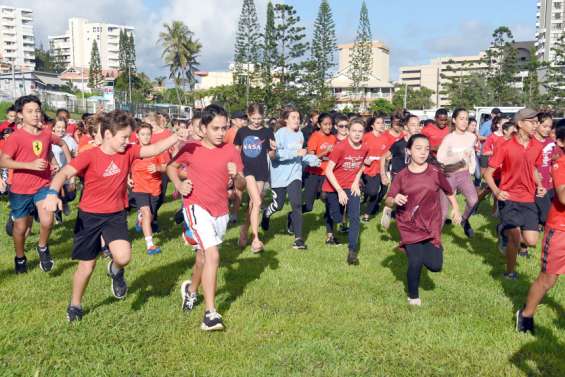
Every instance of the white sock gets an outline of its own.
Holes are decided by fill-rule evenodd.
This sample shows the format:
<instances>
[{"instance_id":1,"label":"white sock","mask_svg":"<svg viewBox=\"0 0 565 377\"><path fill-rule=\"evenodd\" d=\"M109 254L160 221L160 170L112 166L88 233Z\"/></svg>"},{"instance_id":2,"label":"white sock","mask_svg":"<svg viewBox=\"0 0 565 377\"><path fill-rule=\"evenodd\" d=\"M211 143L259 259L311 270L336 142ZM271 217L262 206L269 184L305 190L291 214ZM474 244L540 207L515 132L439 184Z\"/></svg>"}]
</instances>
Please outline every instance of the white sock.
<instances>
[{"instance_id":1,"label":"white sock","mask_svg":"<svg viewBox=\"0 0 565 377\"><path fill-rule=\"evenodd\" d=\"M153 246L154 246L152 236L147 236L149 237L145 237L146 244L147 248L149 248Z\"/></svg>"}]
</instances>

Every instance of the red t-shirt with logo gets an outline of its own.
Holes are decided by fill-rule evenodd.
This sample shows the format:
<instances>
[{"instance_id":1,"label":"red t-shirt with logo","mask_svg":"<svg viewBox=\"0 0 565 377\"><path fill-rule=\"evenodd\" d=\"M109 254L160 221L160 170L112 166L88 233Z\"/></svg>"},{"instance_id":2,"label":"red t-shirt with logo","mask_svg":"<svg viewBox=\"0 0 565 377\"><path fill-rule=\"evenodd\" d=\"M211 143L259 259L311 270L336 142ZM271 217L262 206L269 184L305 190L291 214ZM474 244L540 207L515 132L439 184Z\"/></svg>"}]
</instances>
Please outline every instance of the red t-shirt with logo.
<instances>
[{"instance_id":1,"label":"red t-shirt with logo","mask_svg":"<svg viewBox=\"0 0 565 377\"><path fill-rule=\"evenodd\" d=\"M187 173L187 177L192 183L192 190L190 194L184 198L184 203L187 207L192 204L200 206L207 211L214 217L218 217L228 214L228 191L229 177L227 163L235 163L238 172L243 172L243 165L240 153L234 145L225 143L217 147L209 148L203 145L199 142L189 142L184 145L177 154L173 160L180 164L185 165Z\"/></svg>"},{"instance_id":2,"label":"red t-shirt with logo","mask_svg":"<svg viewBox=\"0 0 565 377\"><path fill-rule=\"evenodd\" d=\"M510 140L495 146L494 154L489 161L489 167L497 169L500 168L501 174L500 190L508 192L511 201L527 203L534 203L536 192L535 167L541 165L542 153L542 144L533 138L530 139L527 148L520 144L514 135Z\"/></svg>"},{"instance_id":3,"label":"red t-shirt with logo","mask_svg":"<svg viewBox=\"0 0 565 377\"><path fill-rule=\"evenodd\" d=\"M565 204L561 203L556 195L553 200L548 216L546 224L549 228L557 230L565 233ZM552 168L552 176L553 182L555 189L561 186L565 186L565 156L561 156L553 165Z\"/></svg>"},{"instance_id":4,"label":"red t-shirt with logo","mask_svg":"<svg viewBox=\"0 0 565 377\"><path fill-rule=\"evenodd\" d=\"M134 160L139 159L140 155L141 146L137 145L128 145L123 153L118 153L111 155L104 153L100 147L90 149L82 153L69 164L78 171L78 175L82 175L84 179L84 185L82 198L80 202L79 207L82 211L91 213L102 214L113 213L121 211L127 206L127 178Z\"/></svg>"},{"instance_id":5,"label":"red t-shirt with logo","mask_svg":"<svg viewBox=\"0 0 565 377\"><path fill-rule=\"evenodd\" d=\"M133 182L133 192L142 193L147 193L153 196L158 196L161 194L162 174L160 171L153 173L149 173L148 169L150 165L154 164L157 168L166 163L161 156L147 158L134 160L131 169L131 175Z\"/></svg>"},{"instance_id":6,"label":"red t-shirt with logo","mask_svg":"<svg viewBox=\"0 0 565 377\"><path fill-rule=\"evenodd\" d=\"M373 132L369 132L364 135L363 140L363 144L367 147L368 151L368 156L372 161L370 166L366 166L365 169L364 174L372 177L380 174L380 161L382 156L389 150L391 146L390 142L394 137L388 133L384 133L376 137Z\"/></svg>"},{"instance_id":7,"label":"red t-shirt with logo","mask_svg":"<svg viewBox=\"0 0 565 377\"><path fill-rule=\"evenodd\" d=\"M337 140L335 136L331 134L327 135L320 131L315 131L310 137L308 141L307 148L309 153L313 152L316 155L327 149L327 148L336 144ZM321 158L322 161L320 167L308 167L306 171L311 174L323 176L325 175L325 170L327 166L329 159L328 154L327 154Z\"/></svg>"},{"instance_id":8,"label":"red t-shirt with logo","mask_svg":"<svg viewBox=\"0 0 565 377\"><path fill-rule=\"evenodd\" d=\"M352 147L349 140L344 140L343 142L336 144L329 156L329 160L335 163L333 173L342 189L350 189L360 169L363 167L364 161L368 153L368 148L363 144L357 149ZM321 189L325 192L335 192L334 188L326 178Z\"/></svg>"},{"instance_id":9,"label":"red t-shirt with logo","mask_svg":"<svg viewBox=\"0 0 565 377\"><path fill-rule=\"evenodd\" d=\"M42 130L37 134L32 134L22 128L17 130L9 137L4 146L3 153L12 158L12 160L20 162L31 162L39 158L48 161L48 155L52 144L61 144L61 139L46 129ZM49 185L51 178L51 169L49 163L43 171L38 171L22 169L14 169L11 191L17 194L36 194L40 189Z\"/></svg>"},{"instance_id":10,"label":"red t-shirt with logo","mask_svg":"<svg viewBox=\"0 0 565 377\"><path fill-rule=\"evenodd\" d=\"M423 128L422 133L423 134L428 137L430 144L430 148L434 150L434 151L438 149L446 135L450 133L450 127L445 127L442 129L435 125L431 124ZM435 156L435 151L434 154Z\"/></svg>"}]
</instances>

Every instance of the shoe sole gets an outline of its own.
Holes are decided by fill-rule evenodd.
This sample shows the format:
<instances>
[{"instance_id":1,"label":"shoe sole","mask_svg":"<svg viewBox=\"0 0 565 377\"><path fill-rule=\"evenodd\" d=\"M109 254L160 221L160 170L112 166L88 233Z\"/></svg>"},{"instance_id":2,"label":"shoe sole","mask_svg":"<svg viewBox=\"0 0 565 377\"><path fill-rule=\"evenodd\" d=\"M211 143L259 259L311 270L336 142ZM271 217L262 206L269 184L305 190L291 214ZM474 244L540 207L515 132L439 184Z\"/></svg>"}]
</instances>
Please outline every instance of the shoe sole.
<instances>
[{"instance_id":1,"label":"shoe sole","mask_svg":"<svg viewBox=\"0 0 565 377\"><path fill-rule=\"evenodd\" d=\"M161 253L161 249L160 248L152 251L147 251L147 254L150 255L156 255Z\"/></svg>"},{"instance_id":2,"label":"shoe sole","mask_svg":"<svg viewBox=\"0 0 565 377\"><path fill-rule=\"evenodd\" d=\"M307 250L307 247L301 246L303 247L296 246L292 246L293 249L298 250Z\"/></svg>"},{"instance_id":3,"label":"shoe sole","mask_svg":"<svg viewBox=\"0 0 565 377\"><path fill-rule=\"evenodd\" d=\"M107 266L107 274L111 279L111 292L112 294L115 298L120 300L124 299L127 295L127 293L128 289L126 287L126 291L123 296L119 296L115 294L114 287L113 285L114 281L112 277L111 270L111 265L112 261L110 261Z\"/></svg>"},{"instance_id":4,"label":"shoe sole","mask_svg":"<svg viewBox=\"0 0 565 377\"><path fill-rule=\"evenodd\" d=\"M185 309L184 304L186 292L186 288L191 284L191 280L185 280L181 285L181 289L180 287L181 293L182 302L181 305L181 310L184 311L188 311L186 310Z\"/></svg>"},{"instance_id":5,"label":"shoe sole","mask_svg":"<svg viewBox=\"0 0 565 377\"><path fill-rule=\"evenodd\" d=\"M206 331L221 331L225 329L224 325L219 323L213 326L209 327L203 323L201 325L201 330Z\"/></svg>"},{"instance_id":6,"label":"shoe sole","mask_svg":"<svg viewBox=\"0 0 565 377\"><path fill-rule=\"evenodd\" d=\"M519 316L520 310L518 310L515 315L515 319L516 327L515 327L517 332L523 332L519 330Z\"/></svg>"}]
</instances>

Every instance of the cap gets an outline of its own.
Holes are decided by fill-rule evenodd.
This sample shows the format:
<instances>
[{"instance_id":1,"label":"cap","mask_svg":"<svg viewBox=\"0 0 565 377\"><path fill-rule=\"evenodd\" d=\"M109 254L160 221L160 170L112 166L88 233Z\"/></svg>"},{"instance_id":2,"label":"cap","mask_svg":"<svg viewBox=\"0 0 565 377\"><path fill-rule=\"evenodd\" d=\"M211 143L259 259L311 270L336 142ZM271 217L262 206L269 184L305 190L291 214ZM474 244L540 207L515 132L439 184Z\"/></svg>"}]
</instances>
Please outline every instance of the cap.
<instances>
[{"instance_id":1,"label":"cap","mask_svg":"<svg viewBox=\"0 0 565 377\"><path fill-rule=\"evenodd\" d=\"M530 108L525 108L518 111L518 112L514 114L514 122L522 121L522 120L534 118L538 116L539 113L540 112Z\"/></svg>"},{"instance_id":2,"label":"cap","mask_svg":"<svg viewBox=\"0 0 565 377\"><path fill-rule=\"evenodd\" d=\"M244 112L240 111L232 113L231 119L246 119L247 117L247 116Z\"/></svg>"}]
</instances>

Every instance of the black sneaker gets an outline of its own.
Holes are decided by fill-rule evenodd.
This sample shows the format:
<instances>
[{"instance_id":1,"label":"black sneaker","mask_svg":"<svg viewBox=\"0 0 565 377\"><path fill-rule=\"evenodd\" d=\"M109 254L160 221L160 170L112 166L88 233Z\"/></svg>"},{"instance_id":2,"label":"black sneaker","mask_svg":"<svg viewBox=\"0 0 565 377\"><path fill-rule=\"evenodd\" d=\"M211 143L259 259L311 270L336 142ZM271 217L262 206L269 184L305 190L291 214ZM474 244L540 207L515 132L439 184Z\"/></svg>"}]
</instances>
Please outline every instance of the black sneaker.
<instances>
[{"instance_id":1,"label":"black sneaker","mask_svg":"<svg viewBox=\"0 0 565 377\"><path fill-rule=\"evenodd\" d=\"M261 225L261 229L262 227L263 231L268 231L270 226L270 221L269 217L266 216L266 211L263 211L262 216Z\"/></svg>"},{"instance_id":2,"label":"black sneaker","mask_svg":"<svg viewBox=\"0 0 565 377\"><path fill-rule=\"evenodd\" d=\"M338 231L341 233L348 233L349 231L349 226L348 228L347 224L340 224L339 227Z\"/></svg>"},{"instance_id":3,"label":"black sneaker","mask_svg":"<svg viewBox=\"0 0 565 377\"><path fill-rule=\"evenodd\" d=\"M112 292L114 296L118 299L122 299L126 297L128 288L124 277L125 269L123 268L114 275L111 268L113 261L108 262L107 270L108 276L110 276L112 280L111 287Z\"/></svg>"},{"instance_id":4,"label":"black sneaker","mask_svg":"<svg viewBox=\"0 0 565 377\"><path fill-rule=\"evenodd\" d=\"M224 326L221 315L215 311L212 312L206 311L203 321L201 325L201 329L205 331L215 331L224 330Z\"/></svg>"},{"instance_id":5,"label":"black sneaker","mask_svg":"<svg viewBox=\"0 0 565 377\"><path fill-rule=\"evenodd\" d=\"M515 272L505 272L503 277L509 280L518 280L518 276L517 272L513 271Z\"/></svg>"},{"instance_id":6,"label":"black sneaker","mask_svg":"<svg viewBox=\"0 0 565 377\"><path fill-rule=\"evenodd\" d=\"M465 235L469 238L473 238L474 236L474 231L471 226L468 219L462 223Z\"/></svg>"},{"instance_id":7,"label":"black sneaker","mask_svg":"<svg viewBox=\"0 0 565 377\"><path fill-rule=\"evenodd\" d=\"M292 223L291 213L288 213L287 218L287 232L289 235L293 235L294 234L293 230Z\"/></svg>"},{"instance_id":8,"label":"black sneaker","mask_svg":"<svg viewBox=\"0 0 565 377\"><path fill-rule=\"evenodd\" d=\"M195 293L191 294L189 290L191 284L191 280L185 280L181 285L182 306L182 310L185 311L191 311L196 304L197 302L197 294Z\"/></svg>"},{"instance_id":9,"label":"black sneaker","mask_svg":"<svg viewBox=\"0 0 565 377\"><path fill-rule=\"evenodd\" d=\"M293 243L292 247L293 249L302 250L306 250L307 248L307 246L303 240L299 238L297 238Z\"/></svg>"},{"instance_id":10,"label":"black sneaker","mask_svg":"<svg viewBox=\"0 0 565 377\"><path fill-rule=\"evenodd\" d=\"M109 246L104 246L101 251L103 257L107 259L112 259L112 255L108 247Z\"/></svg>"},{"instance_id":11,"label":"black sneaker","mask_svg":"<svg viewBox=\"0 0 565 377\"><path fill-rule=\"evenodd\" d=\"M15 257L15 272L16 274L27 273L27 259L25 256L21 258Z\"/></svg>"},{"instance_id":12,"label":"black sneaker","mask_svg":"<svg viewBox=\"0 0 565 377\"><path fill-rule=\"evenodd\" d=\"M48 246L45 247L44 251L41 251L40 247L38 245L36 249L37 250L39 257L40 260L39 265L42 271L46 272L50 272L54 266L54 262L50 254Z\"/></svg>"},{"instance_id":13,"label":"black sneaker","mask_svg":"<svg viewBox=\"0 0 565 377\"><path fill-rule=\"evenodd\" d=\"M532 317L524 317L522 314L522 310L518 310L516 313L516 331L525 333L529 332L534 335L535 331L534 318Z\"/></svg>"},{"instance_id":14,"label":"black sneaker","mask_svg":"<svg viewBox=\"0 0 565 377\"><path fill-rule=\"evenodd\" d=\"M348 265L359 265L359 261L357 256L357 252L353 250L349 250L347 261Z\"/></svg>"},{"instance_id":15,"label":"black sneaker","mask_svg":"<svg viewBox=\"0 0 565 377\"><path fill-rule=\"evenodd\" d=\"M325 242L326 245L335 246L336 246L340 244L338 240L333 235L329 237L328 237Z\"/></svg>"},{"instance_id":16,"label":"black sneaker","mask_svg":"<svg viewBox=\"0 0 565 377\"><path fill-rule=\"evenodd\" d=\"M82 307L80 307L69 305L67 309L67 318L69 322L78 321L82 320L83 315L83 311Z\"/></svg>"}]
</instances>

